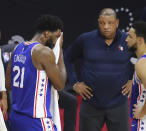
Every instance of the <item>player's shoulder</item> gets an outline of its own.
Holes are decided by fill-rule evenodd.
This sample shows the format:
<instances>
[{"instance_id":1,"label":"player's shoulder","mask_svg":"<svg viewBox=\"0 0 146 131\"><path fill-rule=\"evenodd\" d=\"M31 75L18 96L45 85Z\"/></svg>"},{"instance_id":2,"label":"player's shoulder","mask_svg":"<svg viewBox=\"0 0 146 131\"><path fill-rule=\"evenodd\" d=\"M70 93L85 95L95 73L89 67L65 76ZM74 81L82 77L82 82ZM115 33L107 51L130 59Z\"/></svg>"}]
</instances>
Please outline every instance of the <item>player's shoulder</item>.
<instances>
[{"instance_id":1,"label":"player's shoulder","mask_svg":"<svg viewBox=\"0 0 146 131\"><path fill-rule=\"evenodd\" d=\"M32 53L37 53L41 55L46 54L52 54L53 53L52 49L51 49L48 47L41 44L36 45L32 50Z\"/></svg>"},{"instance_id":2,"label":"player's shoulder","mask_svg":"<svg viewBox=\"0 0 146 131\"><path fill-rule=\"evenodd\" d=\"M41 44L39 44L35 46L32 50L32 56L38 58L39 59L43 59L49 57L49 58L54 57L54 53L53 53L52 49L51 49L48 47Z\"/></svg>"},{"instance_id":3,"label":"player's shoulder","mask_svg":"<svg viewBox=\"0 0 146 131\"><path fill-rule=\"evenodd\" d=\"M146 56L145 58L146 55L144 55L144 57L139 58L139 59L136 64L138 65L145 64L146 64Z\"/></svg>"},{"instance_id":4,"label":"player's shoulder","mask_svg":"<svg viewBox=\"0 0 146 131\"><path fill-rule=\"evenodd\" d=\"M139 79L144 80L146 79L146 74L145 76L146 72L146 67L145 69L146 65L146 59L144 56L142 59L141 57L135 65L135 70Z\"/></svg>"},{"instance_id":5,"label":"player's shoulder","mask_svg":"<svg viewBox=\"0 0 146 131\"><path fill-rule=\"evenodd\" d=\"M135 69L137 70L141 70L145 69L146 65L146 58L140 58L135 65Z\"/></svg>"}]
</instances>

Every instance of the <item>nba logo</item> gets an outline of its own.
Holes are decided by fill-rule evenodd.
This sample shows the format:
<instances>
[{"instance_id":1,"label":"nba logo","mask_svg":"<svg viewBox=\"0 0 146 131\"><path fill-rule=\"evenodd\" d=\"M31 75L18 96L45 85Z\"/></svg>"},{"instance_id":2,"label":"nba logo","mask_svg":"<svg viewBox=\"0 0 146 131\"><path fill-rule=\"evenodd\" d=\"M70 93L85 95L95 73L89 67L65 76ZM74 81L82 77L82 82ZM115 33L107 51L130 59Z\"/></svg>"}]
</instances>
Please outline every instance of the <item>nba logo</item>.
<instances>
[{"instance_id":1,"label":"nba logo","mask_svg":"<svg viewBox=\"0 0 146 131\"><path fill-rule=\"evenodd\" d=\"M3 55L3 59L5 63L9 61L10 60L10 56L8 52L4 52Z\"/></svg>"},{"instance_id":2,"label":"nba logo","mask_svg":"<svg viewBox=\"0 0 146 131\"><path fill-rule=\"evenodd\" d=\"M119 45L118 48L119 51L123 51L123 46Z\"/></svg>"}]
</instances>

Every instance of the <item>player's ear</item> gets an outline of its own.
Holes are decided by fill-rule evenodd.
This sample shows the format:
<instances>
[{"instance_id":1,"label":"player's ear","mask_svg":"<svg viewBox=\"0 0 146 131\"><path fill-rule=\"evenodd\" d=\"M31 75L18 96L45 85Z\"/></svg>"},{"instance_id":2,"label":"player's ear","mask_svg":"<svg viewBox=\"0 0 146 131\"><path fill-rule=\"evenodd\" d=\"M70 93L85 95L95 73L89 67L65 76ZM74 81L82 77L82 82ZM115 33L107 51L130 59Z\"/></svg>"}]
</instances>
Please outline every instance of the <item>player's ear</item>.
<instances>
[{"instance_id":1,"label":"player's ear","mask_svg":"<svg viewBox=\"0 0 146 131\"><path fill-rule=\"evenodd\" d=\"M144 42L144 38L140 36L138 37L137 38L138 42L141 44L145 43Z\"/></svg>"},{"instance_id":2,"label":"player's ear","mask_svg":"<svg viewBox=\"0 0 146 131\"><path fill-rule=\"evenodd\" d=\"M43 34L45 38L49 38L51 34L52 33L48 31L44 31Z\"/></svg>"}]
</instances>

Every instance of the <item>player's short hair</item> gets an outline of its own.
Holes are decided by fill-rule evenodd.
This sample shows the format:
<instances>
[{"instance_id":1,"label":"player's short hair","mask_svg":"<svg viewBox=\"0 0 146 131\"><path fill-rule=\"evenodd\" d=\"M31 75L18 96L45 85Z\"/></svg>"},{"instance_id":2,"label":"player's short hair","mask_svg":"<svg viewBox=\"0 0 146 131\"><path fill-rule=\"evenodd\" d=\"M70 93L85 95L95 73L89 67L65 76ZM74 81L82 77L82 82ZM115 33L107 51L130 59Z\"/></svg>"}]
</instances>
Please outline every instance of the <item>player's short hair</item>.
<instances>
[{"instance_id":1,"label":"player's short hair","mask_svg":"<svg viewBox=\"0 0 146 131\"><path fill-rule=\"evenodd\" d=\"M139 37L139 36L144 38L145 44L146 42L146 22L142 21L135 21L132 27L135 29L136 36Z\"/></svg>"},{"instance_id":2,"label":"player's short hair","mask_svg":"<svg viewBox=\"0 0 146 131\"><path fill-rule=\"evenodd\" d=\"M59 30L57 29L61 29L62 31L63 27L63 23L61 19L59 17L51 15L43 15L37 19L35 25L36 31L40 33L49 30L47 31L53 32Z\"/></svg>"}]
</instances>

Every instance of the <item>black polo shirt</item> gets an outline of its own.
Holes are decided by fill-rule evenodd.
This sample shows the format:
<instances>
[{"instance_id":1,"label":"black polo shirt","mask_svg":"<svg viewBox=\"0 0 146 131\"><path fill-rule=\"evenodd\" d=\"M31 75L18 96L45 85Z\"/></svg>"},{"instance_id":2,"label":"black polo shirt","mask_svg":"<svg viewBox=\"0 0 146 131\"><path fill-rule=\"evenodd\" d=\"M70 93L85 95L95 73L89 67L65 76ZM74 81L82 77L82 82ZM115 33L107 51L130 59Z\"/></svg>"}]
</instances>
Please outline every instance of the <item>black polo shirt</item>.
<instances>
[{"instance_id":1,"label":"black polo shirt","mask_svg":"<svg viewBox=\"0 0 146 131\"><path fill-rule=\"evenodd\" d=\"M85 100L88 102L92 104L98 108L98 109L102 109L114 107L119 105L123 103L127 98L127 96L123 96L122 93L122 86L129 80L130 66L130 61L131 54L128 50L127 44L125 40L127 36L126 33L122 32L118 29L115 38L110 46L109 46L105 43L104 38L103 38L98 30L95 30L90 32L80 35L65 52L65 60L68 76L68 78L72 84L73 84L78 81L77 78L75 71L74 66L75 61L79 58L81 59L81 81L85 82L93 91L93 95L95 95L89 100Z\"/></svg>"}]
</instances>

